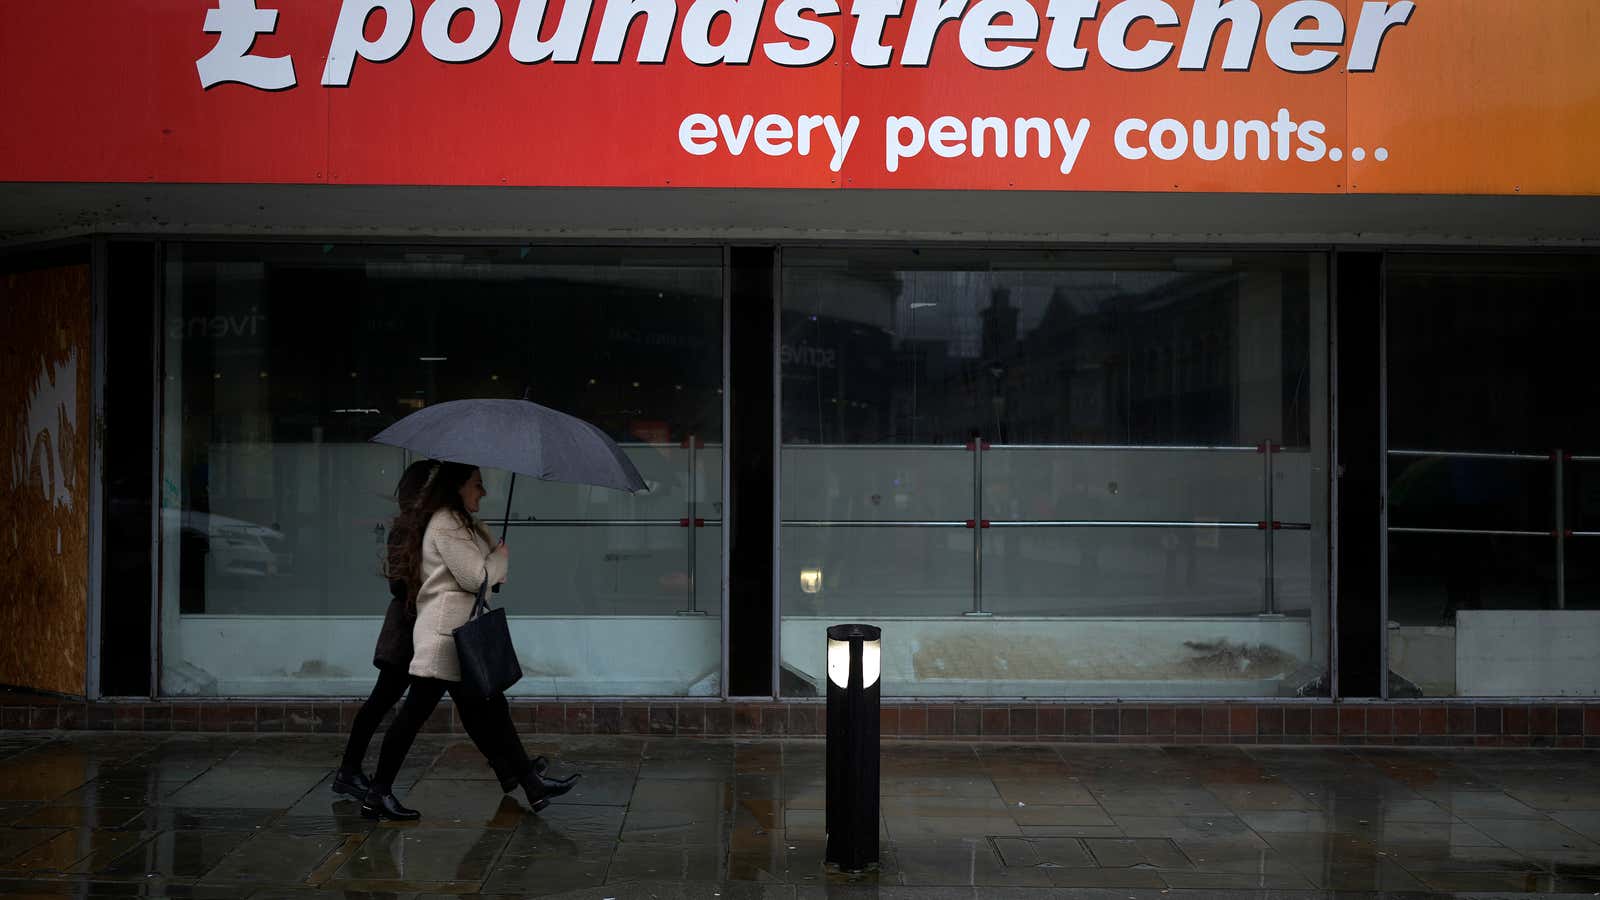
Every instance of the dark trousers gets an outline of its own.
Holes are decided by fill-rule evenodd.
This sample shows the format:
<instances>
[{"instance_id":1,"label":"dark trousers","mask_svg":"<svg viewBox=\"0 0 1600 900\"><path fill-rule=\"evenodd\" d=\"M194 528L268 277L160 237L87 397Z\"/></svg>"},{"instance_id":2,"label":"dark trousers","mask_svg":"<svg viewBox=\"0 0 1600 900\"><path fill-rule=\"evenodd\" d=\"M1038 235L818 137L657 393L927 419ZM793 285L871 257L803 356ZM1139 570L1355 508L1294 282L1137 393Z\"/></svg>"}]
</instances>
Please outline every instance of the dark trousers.
<instances>
[{"instance_id":1,"label":"dark trousers","mask_svg":"<svg viewBox=\"0 0 1600 900\"><path fill-rule=\"evenodd\" d=\"M511 724L508 704L503 694L498 694L489 700L457 705L464 729L501 779L518 777L526 767L527 756ZM381 666L378 679L370 695L354 718L340 768L347 773L360 772L372 738L386 713L399 701L413 679L405 670ZM440 695L435 694L418 721L418 729L437 704Z\"/></svg>"},{"instance_id":2,"label":"dark trousers","mask_svg":"<svg viewBox=\"0 0 1600 900\"><path fill-rule=\"evenodd\" d=\"M341 770L347 773L356 773L362 771L362 764L372 738L386 713L398 702L409 684L410 676L403 670L383 666L379 671L378 679L369 697L354 717L341 764Z\"/></svg>"},{"instance_id":3,"label":"dark trousers","mask_svg":"<svg viewBox=\"0 0 1600 900\"><path fill-rule=\"evenodd\" d=\"M502 693L485 700L462 690L459 683L412 676L408 694L386 734L380 749L378 767L373 779L374 789L381 793L389 792L418 732L436 707L444 693L450 693L465 729L500 777L520 777L530 766L529 759L512 722L507 701Z\"/></svg>"}]
</instances>

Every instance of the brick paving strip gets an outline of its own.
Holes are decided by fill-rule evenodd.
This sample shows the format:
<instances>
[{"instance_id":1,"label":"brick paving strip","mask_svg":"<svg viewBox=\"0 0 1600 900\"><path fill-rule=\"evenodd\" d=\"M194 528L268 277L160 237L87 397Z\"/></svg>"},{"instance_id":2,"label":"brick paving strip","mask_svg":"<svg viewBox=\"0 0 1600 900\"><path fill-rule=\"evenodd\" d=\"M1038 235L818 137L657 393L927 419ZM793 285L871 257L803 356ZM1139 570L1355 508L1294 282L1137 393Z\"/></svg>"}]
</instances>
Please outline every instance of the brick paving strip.
<instances>
[{"instance_id":1,"label":"brick paving strip","mask_svg":"<svg viewBox=\"0 0 1600 900\"><path fill-rule=\"evenodd\" d=\"M942 741L1061 741L1101 743L1529 747L1600 749L1600 703L1579 700L1549 703L1490 703L1448 699L1372 702L1307 699L1277 703L1257 701L1076 703L1072 702L952 703L895 699L884 703L879 723L884 737ZM262 733L338 734L348 730L360 701L168 700L82 700L0 689L0 732L50 729L143 732ZM555 701L514 698L511 710L523 734L748 737L822 736L825 723L822 704L806 701L775 703L694 700L645 702L594 700ZM447 700L427 723L426 732L462 734L459 720Z\"/></svg>"},{"instance_id":2,"label":"brick paving strip","mask_svg":"<svg viewBox=\"0 0 1600 900\"><path fill-rule=\"evenodd\" d=\"M596 898L1049 897L1208 897L1447 896L1454 892L1595 894L1600 891L1600 753L1579 749L1231 745L885 740L882 749L880 868L855 876L824 867L824 745L816 738L530 735L530 749L550 757L556 771L583 770L579 788L537 816L500 790L471 744L449 733L422 736L396 787L424 816L420 823L376 825L327 787L342 741L338 734L19 731L0 732L0 895L285 898L372 893L397 897L468 895Z\"/></svg>"}]
</instances>

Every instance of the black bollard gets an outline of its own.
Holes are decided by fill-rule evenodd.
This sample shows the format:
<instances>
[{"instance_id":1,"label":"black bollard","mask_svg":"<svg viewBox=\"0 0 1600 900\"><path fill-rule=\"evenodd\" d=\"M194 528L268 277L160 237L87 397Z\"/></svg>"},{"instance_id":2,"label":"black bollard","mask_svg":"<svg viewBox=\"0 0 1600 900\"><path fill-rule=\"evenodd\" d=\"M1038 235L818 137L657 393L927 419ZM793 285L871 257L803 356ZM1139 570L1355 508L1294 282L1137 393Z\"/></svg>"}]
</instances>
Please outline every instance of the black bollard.
<instances>
[{"instance_id":1,"label":"black bollard","mask_svg":"<svg viewBox=\"0 0 1600 900\"><path fill-rule=\"evenodd\" d=\"M845 871L857 872L879 863L880 628L871 625L847 624L827 628L826 828L827 836L825 860Z\"/></svg>"}]
</instances>

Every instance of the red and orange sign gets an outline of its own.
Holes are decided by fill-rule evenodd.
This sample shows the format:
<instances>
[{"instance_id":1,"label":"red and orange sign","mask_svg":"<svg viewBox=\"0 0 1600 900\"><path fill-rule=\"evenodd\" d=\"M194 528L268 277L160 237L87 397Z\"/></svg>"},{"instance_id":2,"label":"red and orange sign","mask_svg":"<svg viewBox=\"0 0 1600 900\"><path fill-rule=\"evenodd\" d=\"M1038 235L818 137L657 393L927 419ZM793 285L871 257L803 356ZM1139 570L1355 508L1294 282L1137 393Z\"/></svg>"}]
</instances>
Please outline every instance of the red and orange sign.
<instances>
[{"instance_id":1,"label":"red and orange sign","mask_svg":"<svg viewBox=\"0 0 1600 900\"><path fill-rule=\"evenodd\" d=\"M0 41L7 132L0 138L0 181L47 181L1205 191L1296 193L1600 194L1594 147L1600 142L1600 8L1591 0L671 0L145 0L123 3L11 3Z\"/></svg>"}]
</instances>

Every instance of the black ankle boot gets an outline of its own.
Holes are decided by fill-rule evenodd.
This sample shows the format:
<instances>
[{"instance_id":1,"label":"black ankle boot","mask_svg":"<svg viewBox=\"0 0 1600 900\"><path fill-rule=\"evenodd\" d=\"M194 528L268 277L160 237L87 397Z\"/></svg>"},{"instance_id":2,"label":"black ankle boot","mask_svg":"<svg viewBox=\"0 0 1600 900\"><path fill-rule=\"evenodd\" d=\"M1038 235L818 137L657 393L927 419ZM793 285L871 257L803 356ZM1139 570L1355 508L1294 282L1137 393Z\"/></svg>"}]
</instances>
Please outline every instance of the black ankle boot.
<instances>
[{"instance_id":1,"label":"black ankle boot","mask_svg":"<svg viewBox=\"0 0 1600 900\"><path fill-rule=\"evenodd\" d=\"M371 819L383 819L401 821L408 821L420 819L420 812L406 807L401 804L389 788L380 790L375 787L368 794L360 810L361 816Z\"/></svg>"},{"instance_id":2,"label":"black ankle boot","mask_svg":"<svg viewBox=\"0 0 1600 900\"><path fill-rule=\"evenodd\" d=\"M566 793L571 790L580 776L575 774L562 779L549 779L530 771L521 783L533 812L539 812L549 804L550 800Z\"/></svg>"},{"instance_id":3,"label":"black ankle boot","mask_svg":"<svg viewBox=\"0 0 1600 900\"><path fill-rule=\"evenodd\" d=\"M331 785L333 792L353 797L359 800L365 798L371 789L371 783L361 771L347 772L341 769L336 772Z\"/></svg>"},{"instance_id":4,"label":"black ankle boot","mask_svg":"<svg viewBox=\"0 0 1600 900\"><path fill-rule=\"evenodd\" d=\"M522 773L514 771L496 762L493 766L503 793L510 793L514 791L520 786ZM530 764L533 772L538 775L543 775L548 767L548 760L542 755L534 758Z\"/></svg>"}]
</instances>

